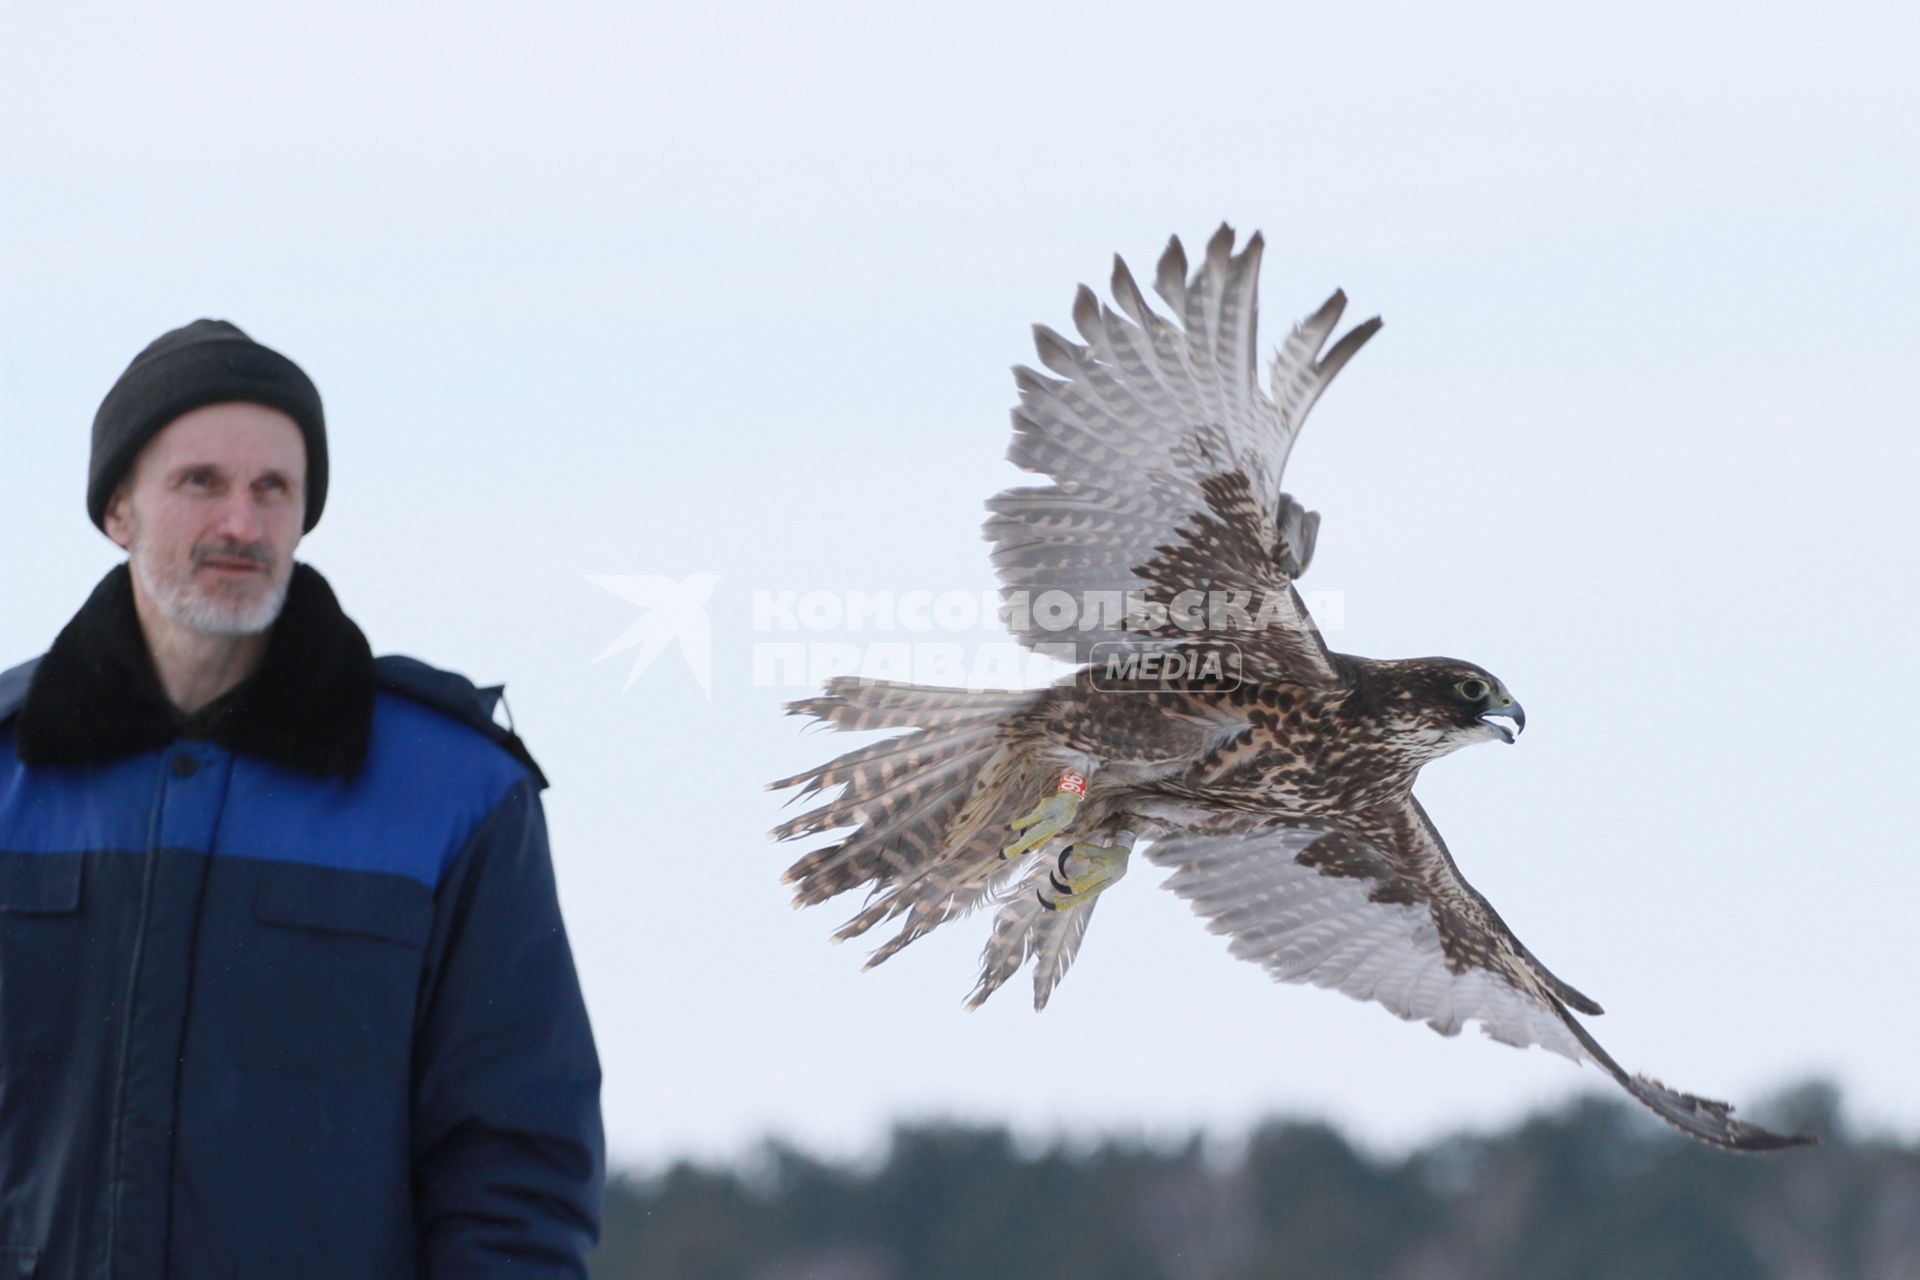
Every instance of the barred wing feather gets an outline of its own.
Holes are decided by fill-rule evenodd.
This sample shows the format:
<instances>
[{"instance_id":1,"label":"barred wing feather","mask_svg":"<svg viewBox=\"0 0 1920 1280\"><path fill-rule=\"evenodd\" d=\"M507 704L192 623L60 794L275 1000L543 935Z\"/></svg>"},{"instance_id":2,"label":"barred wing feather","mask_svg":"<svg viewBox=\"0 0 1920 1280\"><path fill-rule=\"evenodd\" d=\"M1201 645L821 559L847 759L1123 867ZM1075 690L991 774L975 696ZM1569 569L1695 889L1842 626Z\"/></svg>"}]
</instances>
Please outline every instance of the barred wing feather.
<instances>
[{"instance_id":1,"label":"barred wing feather","mask_svg":"<svg viewBox=\"0 0 1920 1280\"><path fill-rule=\"evenodd\" d=\"M1380 1004L1404 1019L1417 1019L1450 1036L1471 1020L1496 1040L1519 1046L1539 1045L1576 1061L1591 1061L1662 1119L1703 1142L1735 1150L1760 1151L1809 1143L1811 1138L1779 1135L1732 1117L1732 1106L1681 1092L1623 1069L1576 1019L1567 1005L1597 1014L1600 1008L1542 967L1459 873L1436 830L1411 798L1368 826L1370 839L1342 830L1242 815L1210 815L1162 837L1147 848L1151 860L1172 870L1167 884L1218 932L1230 936L1232 954L1259 964L1278 980L1307 982Z\"/></svg>"},{"instance_id":2,"label":"barred wing feather","mask_svg":"<svg viewBox=\"0 0 1920 1280\"><path fill-rule=\"evenodd\" d=\"M1214 932L1228 935L1233 955L1259 964L1278 980L1330 987L1357 999L1378 1002L1403 1019L1424 1021L1440 1034L1455 1035L1468 1021L1477 1021L1493 1038L1519 1046L1538 1044L1577 1061L1582 1055L1577 1041L1540 995L1513 975L1481 967L1450 966L1431 905L1391 878L1385 857L1372 856L1380 880L1347 871L1367 863L1351 856L1315 858L1315 846L1369 853L1343 832L1321 827L1249 820L1236 815L1158 839L1147 849L1150 860L1172 870L1167 886L1191 904Z\"/></svg>"},{"instance_id":3,"label":"barred wing feather","mask_svg":"<svg viewBox=\"0 0 1920 1280\"><path fill-rule=\"evenodd\" d=\"M1266 673L1313 681L1335 679L1325 648L1291 585L1311 559L1319 519L1280 490L1285 462L1307 413L1338 371L1380 325L1369 319L1327 347L1346 303L1339 292L1291 332L1271 365L1271 395L1258 384L1256 284L1263 243L1257 233L1235 254L1232 229L1222 226L1189 278L1185 252L1176 236L1160 261L1154 288L1173 316L1163 316L1147 302L1124 262L1116 258L1110 307L1083 286L1073 308L1079 343L1043 326L1036 327L1036 349L1045 371L1015 369L1019 395L1009 459L1053 483L1010 489L990 500L985 531L1002 584L1004 615L1020 640L1032 646L1072 644L1075 659L1086 662L1094 643L1160 649L1192 638L1173 627L1126 626L1087 603L1137 593L1164 601L1184 590L1251 593L1268 611L1256 661ZM1050 631L1033 605L1052 591L1077 608L1075 626Z\"/></svg>"}]
</instances>

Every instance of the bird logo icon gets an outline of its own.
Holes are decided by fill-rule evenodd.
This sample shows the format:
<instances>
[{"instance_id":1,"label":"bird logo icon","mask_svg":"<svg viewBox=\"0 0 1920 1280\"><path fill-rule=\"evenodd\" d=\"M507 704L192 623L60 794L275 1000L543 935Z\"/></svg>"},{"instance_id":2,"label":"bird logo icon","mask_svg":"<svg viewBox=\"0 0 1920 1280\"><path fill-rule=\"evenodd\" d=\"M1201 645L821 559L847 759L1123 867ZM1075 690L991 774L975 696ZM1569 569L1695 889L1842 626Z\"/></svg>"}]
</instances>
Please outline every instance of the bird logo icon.
<instances>
[{"instance_id":1,"label":"bird logo icon","mask_svg":"<svg viewBox=\"0 0 1920 1280\"><path fill-rule=\"evenodd\" d=\"M629 649L637 650L621 692L626 692L668 647L677 642L682 656L704 695L711 699L711 624L706 605L719 578L714 573L698 572L678 580L660 575L587 575L587 580L628 602L642 607L646 612L591 661L596 663Z\"/></svg>"}]
</instances>

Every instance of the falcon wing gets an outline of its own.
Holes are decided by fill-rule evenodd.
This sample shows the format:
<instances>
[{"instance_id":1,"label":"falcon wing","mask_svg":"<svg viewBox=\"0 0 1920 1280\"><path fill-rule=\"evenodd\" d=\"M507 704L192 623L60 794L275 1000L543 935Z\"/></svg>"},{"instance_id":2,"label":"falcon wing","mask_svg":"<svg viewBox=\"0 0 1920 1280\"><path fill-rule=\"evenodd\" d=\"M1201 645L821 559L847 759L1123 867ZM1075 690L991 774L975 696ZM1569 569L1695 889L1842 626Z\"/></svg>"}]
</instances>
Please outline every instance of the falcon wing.
<instances>
[{"instance_id":1,"label":"falcon wing","mask_svg":"<svg viewBox=\"0 0 1920 1280\"><path fill-rule=\"evenodd\" d=\"M1600 1007L1547 971L1516 938L1484 898L1465 881L1424 811L1412 798L1364 812L1361 823L1332 829L1240 814L1216 814L1157 839L1146 851L1151 860L1172 870L1167 884L1208 921L1210 930L1230 936L1233 955L1258 963L1277 979L1331 987L1453 1036L1470 1020L1498 1041L1521 1046L1537 1044L1576 1061L1594 1061L1642 1103L1671 1124L1710 1144L1742 1151L1804 1144L1812 1139L1781 1136L1731 1118L1731 1106L1685 1094L1623 1070L1574 1017L1567 1006L1598 1015Z\"/></svg>"},{"instance_id":2,"label":"falcon wing","mask_svg":"<svg viewBox=\"0 0 1920 1280\"><path fill-rule=\"evenodd\" d=\"M1192 276L1177 236L1159 261L1154 290L1174 313L1170 320L1149 307L1123 260L1115 259L1110 307L1083 286L1073 308L1081 343L1036 325L1036 349L1047 374L1020 366L1010 460L1054 483L1009 489L990 500L985 532L1002 585L1003 618L1021 641L1034 648L1071 645L1076 661L1090 661L1095 643L1135 652L1196 642L1195 615L1165 616L1183 592L1207 593L1199 621L1214 631L1224 619L1203 609L1240 600L1254 626L1238 642L1253 675L1323 684L1338 679L1324 645L1292 583L1311 559L1319 518L1279 490L1285 461L1306 415L1336 373L1380 325L1368 319L1326 348L1346 303L1339 292L1293 330L1271 365L1271 395L1257 383L1255 290L1263 242L1257 232L1236 255L1232 229L1222 225ZM1130 595L1141 604L1129 624L1119 603Z\"/></svg>"}]
</instances>

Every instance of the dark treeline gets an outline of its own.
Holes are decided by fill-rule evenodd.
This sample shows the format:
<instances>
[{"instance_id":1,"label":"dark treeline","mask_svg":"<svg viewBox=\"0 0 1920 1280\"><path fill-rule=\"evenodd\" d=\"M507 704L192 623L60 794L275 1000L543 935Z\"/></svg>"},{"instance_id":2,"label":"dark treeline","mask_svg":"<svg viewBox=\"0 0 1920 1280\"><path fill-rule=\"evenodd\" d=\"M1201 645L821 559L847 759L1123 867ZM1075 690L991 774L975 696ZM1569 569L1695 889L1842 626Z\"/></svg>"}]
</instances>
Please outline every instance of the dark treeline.
<instances>
[{"instance_id":1,"label":"dark treeline","mask_svg":"<svg viewBox=\"0 0 1920 1280\"><path fill-rule=\"evenodd\" d=\"M1711 1151L1611 1101L1586 1101L1496 1135L1448 1138L1396 1160L1372 1160L1324 1124L1275 1123L1259 1128L1230 1160L1194 1142L1177 1151L1114 1143L1076 1152L1027 1150L1003 1130L932 1126L897 1129L884 1158L874 1169L846 1169L777 1145L764 1150L749 1172L679 1164L652 1178L615 1180L595 1280L1340 1280L1542 1280L1920 1280L1920 1148L1848 1135L1832 1089L1810 1084L1785 1095L1755 1118L1823 1136L1820 1148L1750 1158Z\"/></svg>"}]
</instances>

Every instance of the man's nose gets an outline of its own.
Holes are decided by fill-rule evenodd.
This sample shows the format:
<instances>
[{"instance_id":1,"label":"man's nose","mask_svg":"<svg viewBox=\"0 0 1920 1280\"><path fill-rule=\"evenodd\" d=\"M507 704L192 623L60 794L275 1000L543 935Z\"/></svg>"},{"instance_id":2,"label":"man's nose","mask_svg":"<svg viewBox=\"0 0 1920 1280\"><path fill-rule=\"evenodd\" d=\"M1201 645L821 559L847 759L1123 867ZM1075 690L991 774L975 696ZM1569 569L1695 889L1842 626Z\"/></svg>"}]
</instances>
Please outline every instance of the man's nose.
<instances>
[{"instance_id":1,"label":"man's nose","mask_svg":"<svg viewBox=\"0 0 1920 1280\"><path fill-rule=\"evenodd\" d=\"M215 529L222 537L235 542L252 543L259 541L264 531L264 519L256 498L249 490L242 488L224 498Z\"/></svg>"}]
</instances>

